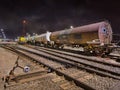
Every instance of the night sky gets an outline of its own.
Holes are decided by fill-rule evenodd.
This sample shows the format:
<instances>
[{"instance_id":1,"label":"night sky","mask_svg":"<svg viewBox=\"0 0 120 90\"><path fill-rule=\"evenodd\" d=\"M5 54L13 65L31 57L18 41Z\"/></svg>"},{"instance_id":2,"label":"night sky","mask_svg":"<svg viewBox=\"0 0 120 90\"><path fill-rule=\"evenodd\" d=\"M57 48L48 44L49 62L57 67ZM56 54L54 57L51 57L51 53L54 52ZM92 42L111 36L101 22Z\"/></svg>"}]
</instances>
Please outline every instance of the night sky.
<instances>
[{"instance_id":1,"label":"night sky","mask_svg":"<svg viewBox=\"0 0 120 90\"><path fill-rule=\"evenodd\" d=\"M3 28L8 38L14 38L18 36L25 34L23 33L28 33L32 34L33 33L37 33L39 34L44 33L47 31L56 31L58 30L70 28L71 25L75 27L88 24L105 20L107 20L110 22L113 29L113 33L116 34L120 34L120 4L119 0L95 0L4 0L0 2L0 28ZM23 20L26 20L25 26L23 26Z\"/></svg>"}]
</instances>

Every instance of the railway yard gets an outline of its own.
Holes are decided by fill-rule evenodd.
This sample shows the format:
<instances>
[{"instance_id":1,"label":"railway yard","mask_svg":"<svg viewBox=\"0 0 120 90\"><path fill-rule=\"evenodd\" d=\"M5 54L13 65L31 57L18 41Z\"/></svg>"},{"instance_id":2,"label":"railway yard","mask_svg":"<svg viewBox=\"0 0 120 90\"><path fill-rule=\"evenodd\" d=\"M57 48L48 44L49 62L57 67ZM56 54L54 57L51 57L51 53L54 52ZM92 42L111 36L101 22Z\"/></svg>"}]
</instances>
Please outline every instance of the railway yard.
<instances>
[{"instance_id":1,"label":"railway yard","mask_svg":"<svg viewBox=\"0 0 120 90\"><path fill-rule=\"evenodd\" d=\"M116 47L114 47L114 43L110 43L112 42L112 29L110 24L106 21L102 21L102 22L95 23L70 29L57 31L55 32L48 32L38 35L37 34L32 36L28 35L29 36L23 36L19 37L16 41L16 43L10 42L2 42L0 43L1 47L1 53L3 61L1 61L1 70L2 68L1 77L2 81L1 82L1 88L3 88L7 90L26 90L24 89L31 90L115 90L113 89L119 90L120 82L120 68L119 57L118 55L115 59L116 51L119 51L119 47L115 44ZM115 51L113 52L111 54L111 51ZM7 58L5 61L4 58ZM8 58L9 60L8 62L7 60ZM93 37L90 36L92 35ZM3 49L3 54L2 52Z\"/></svg>"},{"instance_id":2,"label":"railway yard","mask_svg":"<svg viewBox=\"0 0 120 90\"><path fill-rule=\"evenodd\" d=\"M1 12L0 19L0 90L120 90L120 29L120 24L119 26L120 19L118 11L120 11L120 2L114 0L114 1L101 0L97 1L93 0L57 0L29 0L29 2L26 0L4 0L0 2L0 8Z\"/></svg>"},{"instance_id":3,"label":"railway yard","mask_svg":"<svg viewBox=\"0 0 120 90\"><path fill-rule=\"evenodd\" d=\"M103 58L99 57L82 55L71 51L55 49L29 45L1 45L0 50L1 59L0 60L1 61L0 66L0 86L1 90L52 90L119 90L120 88L120 65L119 60L111 59L109 58L111 57ZM8 79L6 79L7 75L13 70L14 70L14 74L11 74L11 77ZM30 68L25 69L26 66ZM27 71L24 70L29 70Z\"/></svg>"}]
</instances>

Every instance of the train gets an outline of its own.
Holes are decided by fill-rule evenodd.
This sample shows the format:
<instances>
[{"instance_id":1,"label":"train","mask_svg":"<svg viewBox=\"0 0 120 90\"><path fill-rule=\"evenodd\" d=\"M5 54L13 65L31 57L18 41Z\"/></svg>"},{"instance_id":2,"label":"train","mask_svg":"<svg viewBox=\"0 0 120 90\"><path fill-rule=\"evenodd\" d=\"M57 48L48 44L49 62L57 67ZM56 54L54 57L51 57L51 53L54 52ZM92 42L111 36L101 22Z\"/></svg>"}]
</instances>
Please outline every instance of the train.
<instances>
[{"instance_id":1,"label":"train","mask_svg":"<svg viewBox=\"0 0 120 90\"><path fill-rule=\"evenodd\" d=\"M17 44L23 44L27 43L27 41L26 37L22 36L18 37L16 41L19 43Z\"/></svg>"},{"instance_id":2,"label":"train","mask_svg":"<svg viewBox=\"0 0 120 90\"><path fill-rule=\"evenodd\" d=\"M29 39L31 38L27 39L29 43L31 43L35 45L38 45L47 47L60 48L64 48L64 46L77 47L83 47L83 48L85 52L98 53L103 53L105 51L109 52L111 51L107 48L110 44L111 46L112 36L112 28L109 22L107 21L103 21L99 22L87 25L77 27L63 30L55 31L56 32L51 32L47 31L46 33L35 36L32 36L30 37L32 38L34 37L34 39Z\"/></svg>"}]
</instances>

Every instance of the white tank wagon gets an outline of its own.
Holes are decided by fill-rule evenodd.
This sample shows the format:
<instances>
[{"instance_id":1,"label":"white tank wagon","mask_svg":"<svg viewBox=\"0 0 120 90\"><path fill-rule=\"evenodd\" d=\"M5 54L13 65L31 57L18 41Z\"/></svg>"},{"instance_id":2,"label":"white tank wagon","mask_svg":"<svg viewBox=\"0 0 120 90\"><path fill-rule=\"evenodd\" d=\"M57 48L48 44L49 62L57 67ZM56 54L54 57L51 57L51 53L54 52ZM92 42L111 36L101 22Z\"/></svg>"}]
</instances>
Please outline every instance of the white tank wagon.
<instances>
[{"instance_id":1,"label":"white tank wagon","mask_svg":"<svg viewBox=\"0 0 120 90\"><path fill-rule=\"evenodd\" d=\"M28 44L35 44L35 38L38 36L36 35L34 36L27 36L26 39Z\"/></svg>"},{"instance_id":2,"label":"white tank wagon","mask_svg":"<svg viewBox=\"0 0 120 90\"><path fill-rule=\"evenodd\" d=\"M38 45L45 45L43 46L48 45L49 41L50 43L50 38L51 32L46 32L46 33L39 35L35 37L35 44Z\"/></svg>"},{"instance_id":3,"label":"white tank wagon","mask_svg":"<svg viewBox=\"0 0 120 90\"><path fill-rule=\"evenodd\" d=\"M54 41L54 46L61 47L65 46L63 45L74 46L78 46L76 47L81 46L85 48L83 49L91 52L95 51L99 52L99 49L98 51L94 49L96 49L97 46L97 50L100 45L101 46L103 46L110 45L112 40L112 29L110 24L108 23L110 22L104 21L101 22L87 25L86 25L70 29L66 30L62 30L54 32L51 33L50 37L50 41Z\"/></svg>"},{"instance_id":4,"label":"white tank wagon","mask_svg":"<svg viewBox=\"0 0 120 90\"><path fill-rule=\"evenodd\" d=\"M56 32L52 32L50 39L50 40L55 42L57 44L68 44L72 45L75 44L77 45L84 44L97 43L101 45L108 44L110 44L112 40L112 29L109 23L104 21L102 22L96 23L88 25L77 27L72 29L57 31Z\"/></svg>"}]
</instances>

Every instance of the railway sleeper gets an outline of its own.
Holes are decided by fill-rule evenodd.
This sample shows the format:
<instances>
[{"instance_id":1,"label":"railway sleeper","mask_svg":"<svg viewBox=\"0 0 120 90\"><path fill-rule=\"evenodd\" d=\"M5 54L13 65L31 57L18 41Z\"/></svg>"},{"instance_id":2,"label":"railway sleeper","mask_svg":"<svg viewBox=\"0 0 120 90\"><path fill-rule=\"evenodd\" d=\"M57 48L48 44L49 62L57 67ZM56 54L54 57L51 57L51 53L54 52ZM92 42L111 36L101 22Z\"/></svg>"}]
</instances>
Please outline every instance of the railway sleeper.
<instances>
[{"instance_id":1,"label":"railway sleeper","mask_svg":"<svg viewBox=\"0 0 120 90\"><path fill-rule=\"evenodd\" d=\"M37 70L32 72L25 73L23 74L17 75L14 77L10 78L10 80L8 82L4 81L5 82L4 87L6 88L7 87L16 85L18 82L18 84L21 83L34 80L38 79L44 76L45 75L47 75L48 71L49 70L42 69L41 70Z\"/></svg>"}]
</instances>

